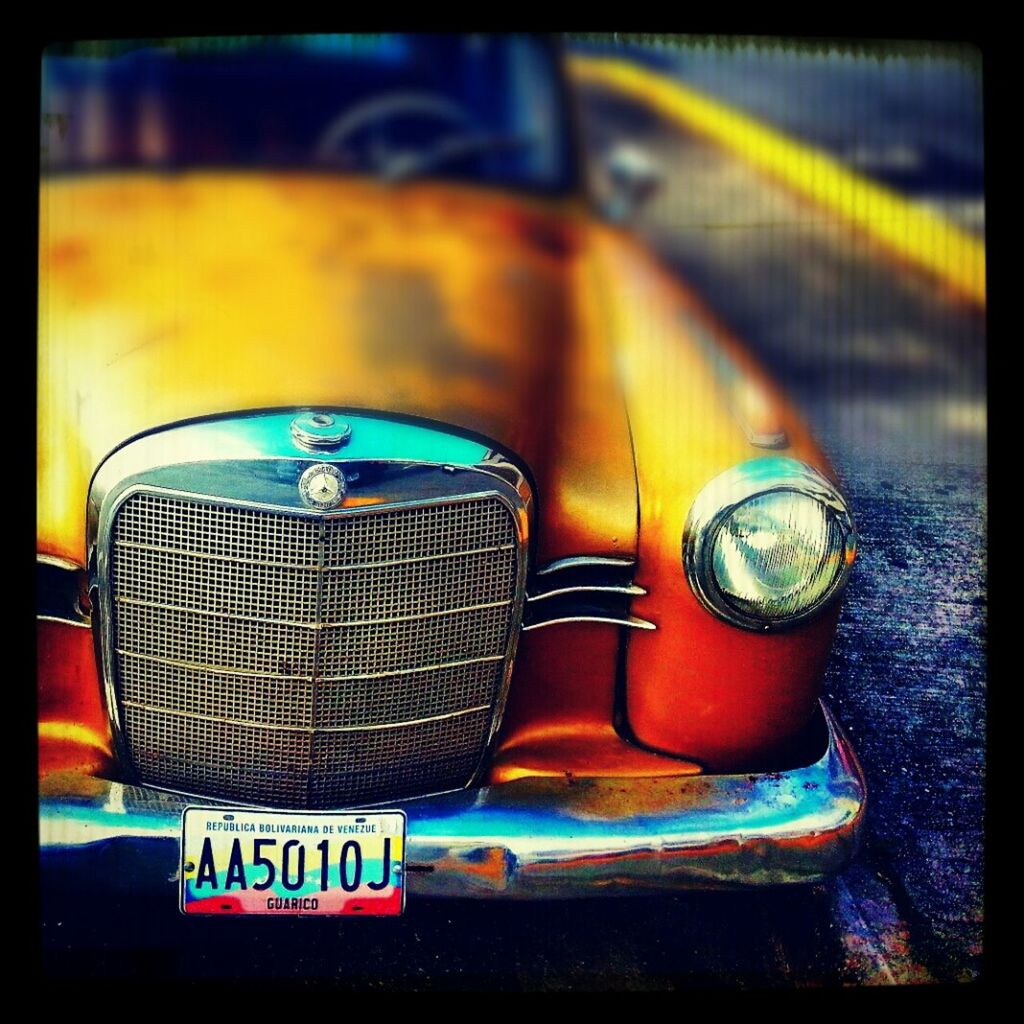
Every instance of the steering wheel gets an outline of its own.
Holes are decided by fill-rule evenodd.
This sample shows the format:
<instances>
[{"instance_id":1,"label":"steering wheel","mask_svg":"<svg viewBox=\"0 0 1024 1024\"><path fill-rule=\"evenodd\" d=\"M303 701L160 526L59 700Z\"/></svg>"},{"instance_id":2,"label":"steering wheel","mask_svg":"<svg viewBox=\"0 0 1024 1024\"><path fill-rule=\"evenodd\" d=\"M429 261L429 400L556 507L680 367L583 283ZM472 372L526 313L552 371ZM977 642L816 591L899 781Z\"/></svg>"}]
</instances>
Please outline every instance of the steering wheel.
<instances>
[{"instance_id":1,"label":"steering wheel","mask_svg":"<svg viewBox=\"0 0 1024 1024\"><path fill-rule=\"evenodd\" d=\"M478 131L475 118L461 106L446 97L428 92L400 91L372 97L343 112L330 123L317 142L314 152L315 158L322 162L329 162L337 159L339 147L366 126L408 116L437 121L442 126L449 125L459 133Z\"/></svg>"}]
</instances>

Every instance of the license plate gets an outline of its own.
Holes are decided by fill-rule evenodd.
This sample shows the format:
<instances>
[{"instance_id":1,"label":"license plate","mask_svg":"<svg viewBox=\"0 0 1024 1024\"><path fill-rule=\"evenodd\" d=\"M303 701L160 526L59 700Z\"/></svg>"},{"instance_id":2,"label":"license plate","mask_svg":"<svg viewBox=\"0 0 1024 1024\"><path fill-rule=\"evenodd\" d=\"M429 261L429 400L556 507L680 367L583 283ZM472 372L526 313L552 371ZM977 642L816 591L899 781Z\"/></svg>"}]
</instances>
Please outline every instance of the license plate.
<instances>
[{"instance_id":1,"label":"license plate","mask_svg":"<svg viewBox=\"0 0 1024 1024\"><path fill-rule=\"evenodd\" d=\"M401 914L404 908L405 813L398 811L298 813L228 808L189 807L183 812L181 852L181 910L186 914L243 914L380 916Z\"/></svg>"}]
</instances>

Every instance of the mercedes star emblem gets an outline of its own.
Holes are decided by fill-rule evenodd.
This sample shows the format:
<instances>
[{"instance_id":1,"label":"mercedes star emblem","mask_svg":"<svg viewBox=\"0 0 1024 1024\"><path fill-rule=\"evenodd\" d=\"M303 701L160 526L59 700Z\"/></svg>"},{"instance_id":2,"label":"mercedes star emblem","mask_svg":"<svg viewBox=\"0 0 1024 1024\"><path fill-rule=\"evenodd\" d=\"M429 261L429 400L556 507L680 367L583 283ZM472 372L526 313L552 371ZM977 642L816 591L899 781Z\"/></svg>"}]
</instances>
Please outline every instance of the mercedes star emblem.
<instances>
[{"instance_id":1,"label":"mercedes star emblem","mask_svg":"<svg viewBox=\"0 0 1024 1024\"><path fill-rule=\"evenodd\" d=\"M346 492L346 485L344 475L338 467L325 463L309 466L302 474L299 480L299 489L301 498L306 505L321 510L326 510L334 508L341 504Z\"/></svg>"}]
</instances>

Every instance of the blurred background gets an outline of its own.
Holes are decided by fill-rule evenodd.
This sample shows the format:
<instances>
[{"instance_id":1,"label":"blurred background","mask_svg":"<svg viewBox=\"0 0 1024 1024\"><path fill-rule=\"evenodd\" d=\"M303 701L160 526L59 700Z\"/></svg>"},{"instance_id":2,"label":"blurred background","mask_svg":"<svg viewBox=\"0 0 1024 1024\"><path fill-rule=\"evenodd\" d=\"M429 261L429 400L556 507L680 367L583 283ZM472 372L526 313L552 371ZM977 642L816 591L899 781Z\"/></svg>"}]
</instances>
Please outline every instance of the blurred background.
<instances>
[{"instance_id":1,"label":"blurred background","mask_svg":"<svg viewBox=\"0 0 1024 1024\"><path fill-rule=\"evenodd\" d=\"M850 495L862 540L825 686L864 763L872 798L865 855L836 881L803 894L694 895L578 904L570 914L549 906L468 906L412 901L401 923L363 922L361 945L339 962L323 922L219 922L217 945L188 938L190 951L156 956L169 936L104 932L99 921L60 922L61 893L53 891L43 925L50 970L59 973L248 973L403 987L626 988L880 984L973 980L981 970L985 749L987 504L984 243L985 207L981 55L971 46L948 43L590 34L561 37L567 77L530 38L496 48L484 42L349 36L77 43L50 47L42 65L41 167L44 174L76 174L114 168L245 165L311 166L399 178L434 172L542 194L564 194L584 175L605 215L623 217L773 373L808 418ZM385 84L470 96L475 122L488 127L434 167L416 164L404 140L359 129L331 118L345 103L369 100ZM627 151L661 183L637 209L613 211L608 200L610 160ZM299 930L321 936L298 957L282 955Z\"/></svg>"}]
</instances>

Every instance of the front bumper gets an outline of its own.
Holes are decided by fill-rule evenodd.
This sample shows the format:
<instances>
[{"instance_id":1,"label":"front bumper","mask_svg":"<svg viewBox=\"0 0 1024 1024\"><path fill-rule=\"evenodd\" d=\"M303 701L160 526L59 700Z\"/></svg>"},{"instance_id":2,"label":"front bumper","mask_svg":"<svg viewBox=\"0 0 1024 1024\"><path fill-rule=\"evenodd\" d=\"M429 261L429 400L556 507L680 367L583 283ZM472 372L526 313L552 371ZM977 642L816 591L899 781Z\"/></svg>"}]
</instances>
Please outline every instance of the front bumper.
<instances>
[{"instance_id":1,"label":"front bumper","mask_svg":"<svg viewBox=\"0 0 1024 1024\"><path fill-rule=\"evenodd\" d=\"M412 896L545 898L688 888L738 887L814 882L843 867L856 852L865 812L866 791L863 775L849 742L823 702L829 742L825 754L809 767L769 774L614 779L530 778L407 802L407 887ZM97 848L114 855L119 882L136 890L165 885L172 904L176 899L181 813L192 798L71 774L44 780L40 803L40 839L44 870L94 877Z\"/></svg>"}]
</instances>

